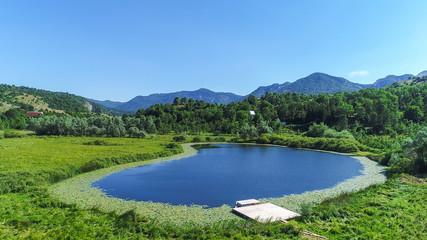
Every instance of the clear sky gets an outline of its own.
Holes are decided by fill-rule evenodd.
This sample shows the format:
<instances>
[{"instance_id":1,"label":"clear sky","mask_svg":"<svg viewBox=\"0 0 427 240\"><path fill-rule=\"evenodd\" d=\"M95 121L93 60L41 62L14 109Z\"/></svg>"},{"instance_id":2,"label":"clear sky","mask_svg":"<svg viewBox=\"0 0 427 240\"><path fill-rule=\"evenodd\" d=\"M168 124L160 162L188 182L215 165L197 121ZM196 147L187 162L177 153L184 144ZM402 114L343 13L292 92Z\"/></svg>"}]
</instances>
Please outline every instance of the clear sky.
<instances>
[{"instance_id":1,"label":"clear sky","mask_svg":"<svg viewBox=\"0 0 427 240\"><path fill-rule=\"evenodd\" d=\"M370 83L389 74L416 74L427 69L427 1L362 0L346 1L270 0L266 1L232 0L163 0L141 1L76 0L26 1L0 1L0 83L20 85L55 91L63 91L100 100L111 100L126 101L138 95L185 90L195 90L203 87L216 91L232 92L242 95L248 94L259 86L296 80L317 71L346 78L353 82Z\"/></svg>"}]
</instances>

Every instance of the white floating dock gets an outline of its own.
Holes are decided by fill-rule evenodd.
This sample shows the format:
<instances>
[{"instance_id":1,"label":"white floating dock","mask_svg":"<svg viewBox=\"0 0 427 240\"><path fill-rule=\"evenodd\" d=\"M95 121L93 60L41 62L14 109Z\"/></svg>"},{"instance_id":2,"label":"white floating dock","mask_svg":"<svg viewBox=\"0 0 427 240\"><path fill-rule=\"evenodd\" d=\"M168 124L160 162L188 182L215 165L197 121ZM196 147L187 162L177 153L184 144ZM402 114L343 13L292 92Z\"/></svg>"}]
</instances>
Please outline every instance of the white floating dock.
<instances>
[{"instance_id":1,"label":"white floating dock","mask_svg":"<svg viewBox=\"0 0 427 240\"><path fill-rule=\"evenodd\" d=\"M259 201L255 199L250 199L246 200L236 201L236 207L242 207L247 206L260 204L260 201Z\"/></svg>"},{"instance_id":2,"label":"white floating dock","mask_svg":"<svg viewBox=\"0 0 427 240\"><path fill-rule=\"evenodd\" d=\"M271 222L282 220L286 220L301 216L300 214L291 211L270 203L263 204L258 204L240 207L236 207L231 210L237 214L245 217L250 218L262 223ZM240 202L242 201L237 201Z\"/></svg>"}]
</instances>

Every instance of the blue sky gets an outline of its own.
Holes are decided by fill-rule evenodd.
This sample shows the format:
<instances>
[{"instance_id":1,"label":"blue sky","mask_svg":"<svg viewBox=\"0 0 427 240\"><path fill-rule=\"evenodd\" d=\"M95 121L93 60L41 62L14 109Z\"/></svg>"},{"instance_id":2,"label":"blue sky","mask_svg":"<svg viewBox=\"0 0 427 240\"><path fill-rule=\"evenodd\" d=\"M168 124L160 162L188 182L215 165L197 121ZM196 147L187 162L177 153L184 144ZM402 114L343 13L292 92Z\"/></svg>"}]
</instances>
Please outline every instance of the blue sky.
<instances>
[{"instance_id":1,"label":"blue sky","mask_svg":"<svg viewBox=\"0 0 427 240\"><path fill-rule=\"evenodd\" d=\"M126 101L138 95L185 90L195 90L201 87L244 95L249 93L259 86L296 80L315 72L322 72L361 83L370 83L389 74L417 74L427 68L427 1L384 1L324 1L298 1L270 0L266 1L200 0L110 1L106 0L76 1L29 1L14 0L0 2L0 83L28 86L55 91L63 91L96 99Z\"/></svg>"}]
</instances>

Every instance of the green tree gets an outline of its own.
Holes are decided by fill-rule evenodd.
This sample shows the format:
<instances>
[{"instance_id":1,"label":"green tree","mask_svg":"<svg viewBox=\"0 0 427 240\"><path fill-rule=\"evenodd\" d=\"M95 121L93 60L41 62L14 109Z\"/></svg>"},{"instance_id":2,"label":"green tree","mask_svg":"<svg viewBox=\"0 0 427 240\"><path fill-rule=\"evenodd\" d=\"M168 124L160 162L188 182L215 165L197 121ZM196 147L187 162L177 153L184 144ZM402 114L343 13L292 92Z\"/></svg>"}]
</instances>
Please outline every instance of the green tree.
<instances>
[{"instance_id":1,"label":"green tree","mask_svg":"<svg viewBox=\"0 0 427 240\"><path fill-rule=\"evenodd\" d=\"M173 100L173 105L179 105L180 103L180 98L179 97L175 97L174 102Z\"/></svg>"},{"instance_id":2,"label":"green tree","mask_svg":"<svg viewBox=\"0 0 427 240\"><path fill-rule=\"evenodd\" d=\"M402 147L407 157L413 160L412 165L412 169L414 173L425 173L427 169L427 127L423 127L417 134L414 139L406 138L402 143Z\"/></svg>"},{"instance_id":3,"label":"green tree","mask_svg":"<svg viewBox=\"0 0 427 240\"><path fill-rule=\"evenodd\" d=\"M328 126L327 126L324 124L323 123L319 124L314 123L314 124L310 126L308 131L305 134L306 136L311 137L323 137L325 131L329 129Z\"/></svg>"},{"instance_id":4,"label":"green tree","mask_svg":"<svg viewBox=\"0 0 427 240\"><path fill-rule=\"evenodd\" d=\"M411 120L415 122L419 122L423 119L424 115L424 114L420 108L419 106L410 106L405 110L404 114L404 118Z\"/></svg>"},{"instance_id":5,"label":"green tree","mask_svg":"<svg viewBox=\"0 0 427 240\"><path fill-rule=\"evenodd\" d=\"M239 129L238 133L238 137L239 137L245 140L252 139L256 138L258 135L258 130L254 126L250 126L250 125L246 123Z\"/></svg>"},{"instance_id":6,"label":"green tree","mask_svg":"<svg viewBox=\"0 0 427 240\"><path fill-rule=\"evenodd\" d=\"M268 125L266 121L261 121L259 125L258 124L257 129L258 135L260 135L264 133L271 134L273 133L273 128L272 128Z\"/></svg>"}]
</instances>

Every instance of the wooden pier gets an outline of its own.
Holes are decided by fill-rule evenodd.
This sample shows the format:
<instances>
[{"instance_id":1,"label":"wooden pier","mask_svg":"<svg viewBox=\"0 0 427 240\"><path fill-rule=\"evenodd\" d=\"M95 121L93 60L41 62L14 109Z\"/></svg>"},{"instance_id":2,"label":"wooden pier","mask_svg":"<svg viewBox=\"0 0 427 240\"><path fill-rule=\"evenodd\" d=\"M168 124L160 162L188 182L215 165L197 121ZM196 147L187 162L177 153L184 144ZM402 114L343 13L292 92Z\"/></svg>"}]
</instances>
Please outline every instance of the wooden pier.
<instances>
[{"instance_id":1,"label":"wooden pier","mask_svg":"<svg viewBox=\"0 0 427 240\"><path fill-rule=\"evenodd\" d=\"M260 204L258 200L252 199L247 200L236 201L236 207L231 210L239 215L264 223L269 222L277 221L281 220L281 221L290 219L301 216L300 214L291 211L270 203Z\"/></svg>"}]
</instances>

